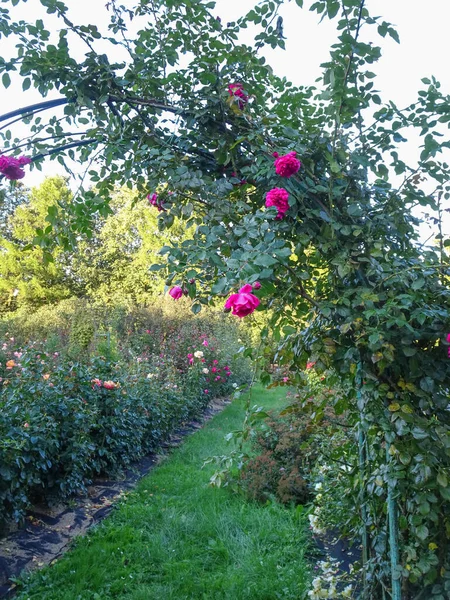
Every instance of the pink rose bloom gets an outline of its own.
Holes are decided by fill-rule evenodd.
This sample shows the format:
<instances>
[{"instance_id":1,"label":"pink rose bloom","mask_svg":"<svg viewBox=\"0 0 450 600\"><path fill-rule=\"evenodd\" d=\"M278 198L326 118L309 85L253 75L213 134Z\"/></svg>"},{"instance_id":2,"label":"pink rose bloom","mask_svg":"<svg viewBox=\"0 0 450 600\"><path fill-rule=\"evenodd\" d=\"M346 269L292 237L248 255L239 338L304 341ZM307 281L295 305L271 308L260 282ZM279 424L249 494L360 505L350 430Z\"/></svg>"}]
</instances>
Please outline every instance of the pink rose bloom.
<instances>
[{"instance_id":1,"label":"pink rose bloom","mask_svg":"<svg viewBox=\"0 0 450 600\"><path fill-rule=\"evenodd\" d=\"M213 364L216 365L218 364L218 360L216 358L214 361L213 359Z\"/></svg>"},{"instance_id":2,"label":"pink rose bloom","mask_svg":"<svg viewBox=\"0 0 450 600\"><path fill-rule=\"evenodd\" d=\"M288 200L289 196L288 192L282 188L274 188L268 192L267 191L265 206L269 208L270 207L274 206L277 208L278 212L276 219L281 220L289 208Z\"/></svg>"},{"instance_id":3,"label":"pink rose bloom","mask_svg":"<svg viewBox=\"0 0 450 600\"><path fill-rule=\"evenodd\" d=\"M206 388L204 391L205 394L208 394L209 392L208 388L207 390Z\"/></svg>"},{"instance_id":4,"label":"pink rose bloom","mask_svg":"<svg viewBox=\"0 0 450 600\"><path fill-rule=\"evenodd\" d=\"M188 359L193 358L193 354L192 353L188 353L190 354L187 354L187 357L190 358Z\"/></svg>"},{"instance_id":5,"label":"pink rose bloom","mask_svg":"<svg viewBox=\"0 0 450 600\"><path fill-rule=\"evenodd\" d=\"M216 376L215 379L215 381L220 381L221 380L221 376Z\"/></svg>"},{"instance_id":6,"label":"pink rose bloom","mask_svg":"<svg viewBox=\"0 0 450 600\"><path fill-rule=\"evenodd\" d=\"M216 371L217 373L217 368L216 367L212 367L211 370L211 372L215 373Z\"/></svg>"},{"instance_id":7,"label":"pink rose bloom","mask_svg":"<svg viewBox=\"0 0 450 600\"><path fill-rule=\"evenodd\" d=\"M275 158L274 164L276 172L280 176L288 178L298 172L301 166L301 162L296 158L296 153L297 152L293 151L283 156L279 156L277 152L274 152L273 155Z\"/></svg>"},{"instance_id":8,"label":"pink rose bloom","mask_svg":"<svg viewBox=\"0 0 450 600\"><path fill-rule=\"evenodd\" d=\"M192 358L189 359L189 364L193 365L192 364L194 363L194 359Z\"/></svg>"},{"instance_id":9,"label":"pink rose bloom","mask_svg":"<svg viewBox=\"0 0 450 600\"><path fill-rule=\"evenodd\" d=\"M29 425L26 421L24 424L24 428L28 428L29 426Z\"/></svg>"},{"instance_id":10,"label":"pink rose bloom","mask_svg":"<svg viewBox=\"0 0 450 600\"><path fill-rule=\"evenodd\" d=\"M225 303L225 310L232 310L232 314L241 318L253 313L255 309L260 305L260 301L256 296L252 294L252 287L250 284L246 284L236 294L232 294Z\"/></svg>"},{"instance_id":11,"label":"pink rose bloom","mask_svg":"<svg viewBox=\"0 0 450 600\"><path fill-rule=\"evenodd\" d=\"M20 167L22 167L31 163L31 159L27 157L23 156L16 158L8 156L0 156L0 173L10 180L15 180L22 179L25 175L25 171Z\"/></svg>"},{"instance_id":12,"label":"pink rose bloom","mask_svg":"<svg viewBox=\"0 0 450 600\"><path fill-rule=\"evenodd\" d=\"M231 97L237 98L237 104L240 110L244 110L243 109L248 100L248 97L243 90L243 84L238 82L234 83L230 83L228 86L228 92Z\"/></svg>"},{"instance_id":13,"label":"pink rose bloom","mask_svg":"<svg viewBox=\"0 0 450 600\"><path fill-rule=\"evenodd\" d=\"M183 296L183 292L182 288L178 286L173 286L169 291L169 295L175 300L177 300Z\"/></svg>"},{"instance_id":14,"label":"pink rose bloom","mask_svg":"<svg viewBox=\"0 0 450 600\"><path fill-rule=\"evenodd\" d=\"M312 362L308 361L306 365L306 369L310 369L314 367L315 363L316 362Z\"/></svg>"},{"instance_id":15,"label":"pink rose bloom","mask_svg":"<svg viewBox=\"0 0 450 600\"><path fill-rule=\"evenodd\" d=\"M207 340L206 339L203 341L203 345L206 347L210 346L209 345Z\"/></svg>"},{"instance_id":16,"label":"pink rose bloom","mask_svg":"<svg viewBox=\"0 0 450 600\"><path fill-rule=\"evenodd\" d=\"M255 281L257 282L254 282L252 286L254 290L259 290L261 287L261 283L259 281Z\"/></svg>"},{"instance_id":17,"label":"pink rose bloom","mask_svg":"<svg viewBox=\"0 0 450 600\"><path fill-rule=\"evenodd\" d=\"M150 205L155 206L158 210L160 212L165 210L162 206L161 202L162 201L158 200L158 195L155 193L151 194L148 194L147 197L148 200Z\"/></svg>"}]
</instances>

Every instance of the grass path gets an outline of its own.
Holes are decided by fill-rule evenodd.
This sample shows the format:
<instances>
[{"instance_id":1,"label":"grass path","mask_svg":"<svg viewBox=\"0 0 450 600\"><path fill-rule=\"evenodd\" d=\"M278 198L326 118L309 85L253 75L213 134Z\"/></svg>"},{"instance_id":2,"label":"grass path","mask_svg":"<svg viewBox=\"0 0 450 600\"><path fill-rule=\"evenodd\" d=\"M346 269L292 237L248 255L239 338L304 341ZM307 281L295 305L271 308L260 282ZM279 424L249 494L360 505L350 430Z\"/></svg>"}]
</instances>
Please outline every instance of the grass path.
<instances>
[{"instance_id":1,"label":"grass path","mask_svg":"<svg viewBox=\"0 0 450 600\"><path fill-rule=\"evenodd\" d=\"M31 575L26 580L17 600L107 600L119 598L125 600L298 600L304 599L309 577L305 556L308 538L304 517L299 517L295 511L275 505L263 506L244 501L226 489L215 489L206 485L215 467L201 469L204 459L215 454L226 453L228 446L223 436L242 424L243 412L242 401L235 401L199 431L191 436L164 462L140 482L136 489L114 513L87 536L79 540L74 548L52 567ZM265 391L257 387L251 400L268 408L279 408L285 403L283 390Z\"/></svg>"}]
</instances>

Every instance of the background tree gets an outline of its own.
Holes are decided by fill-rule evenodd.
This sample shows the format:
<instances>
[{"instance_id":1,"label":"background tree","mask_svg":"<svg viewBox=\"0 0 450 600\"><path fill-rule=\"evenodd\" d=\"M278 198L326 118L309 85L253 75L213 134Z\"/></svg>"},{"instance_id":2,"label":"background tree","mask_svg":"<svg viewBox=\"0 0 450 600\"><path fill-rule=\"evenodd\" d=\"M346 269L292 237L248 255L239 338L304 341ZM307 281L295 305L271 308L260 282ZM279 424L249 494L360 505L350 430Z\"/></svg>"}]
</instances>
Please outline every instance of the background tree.
<instances>
[{"instance_id":1,"label":"background tree","mask_svg":"<svg viewBox=\"0 0 450 600\"><path fill-rule=\"evenodd\" d=\"M158 227L158 211L148 203L148 199L125 188L115 194L110 206L112 212L108 217L99 219L96 225L94 233L89 241L80 241L77 246L77 251L72 254L71 267L74 277L83 283L85 294L99 303L108 304L124 304L141 305L148 304L157 295L164 291L164 280L160 273L149 271L149 265L163 263L158 251L166 244L182 242L189 234L182 223L178 221L170 230L162 232Z\"/></svg>"},{"instance_id":2,"label":"background tree","mask_svg":"<svg viewBox=\"0 0 450 600\"><path fill-rule=\"evenodd\" d=\"M2 300L2 306L10 309L25 306L35 307L48 303L52 303L79 293L80 289L70 273L70 256L61 248L52 249L52 263L45 260L42 248L32 245L37 233L43 232L49 225L46 219L49 212L55 211L58 206L63 206L70 201L72 194L65 179L60 177L47 178L42 185L32 189L25 197L27 201L19 203L6 222L4 237L0 238L0 296Z\"/></svg>"},{"instance_id":3,"label":"background tree","mask_svg":"<svg viewBox=\"0 0 450 600\"><path fill-rule=\"evenodd\" d=\"M108 217L98 216L88 240L79 238L71 249L42 247L34 244L35 238L49 226L48 217L60 210L71 205L73 194L63 177L46 178L44 183L28 192L12 195L7 208L12 210L13 202L18 203L9 218L5 220L5 236L0 239L2 258L0 265L0 289L2 294L4 311L24 307L37 307L71 297L85 297L102 304L120 304L143 305L164 290L164 280L160 274L149 271L149 264L162 264L158 252L164 244L182 242L189 234L179 220L168 232L162 232L158 227L157 210L144 198L126 188L116 192L111 202Z\"/></svg>"}]
</instances>

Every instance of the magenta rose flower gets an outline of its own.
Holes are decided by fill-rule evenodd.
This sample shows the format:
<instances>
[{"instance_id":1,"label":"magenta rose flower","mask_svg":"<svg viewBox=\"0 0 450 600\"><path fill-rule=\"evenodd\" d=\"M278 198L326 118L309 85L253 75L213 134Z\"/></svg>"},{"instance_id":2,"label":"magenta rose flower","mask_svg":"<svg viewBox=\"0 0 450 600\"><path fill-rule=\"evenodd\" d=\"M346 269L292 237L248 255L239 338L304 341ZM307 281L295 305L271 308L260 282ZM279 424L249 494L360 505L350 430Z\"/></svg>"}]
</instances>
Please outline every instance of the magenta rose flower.
<instances>
[{"instance_id":1,"label":"magenta rose flower","mask_svg":"<svg viewBox=\"0 0 450 600\"><path fill-rule=\"evenodd\" d=\"M288 178L298 172L301 166L301 162L296 157L296 152L292 151L285 155L281 156L276 152L272 153L275 158L274 164L276 172L280 176Z\"/></svg>"},{"instance_id":2,"label":"magenta rose flower","mask_svg":"<svg viewBox=\"0 0 450 600\"><path fill-rule=\"evenodd\" d=\"M231 97L237 98L237 103L240 110L243 110L248 100L248 97L243 90L243 84L238 82L234 83L230 83L228 86L228 92Z\"/></svg>"},{"instance_id":3,"label":"magenta rose flower","mask_svg":"<svg viewBox=\"0 0 450 600\"><path fill-rule=\"evenodd\" d=\"M158 199L158 195L155 193L152 194L148 194L147 197L148 200L150 205L155 206L158 210L160 212L165 210L162 205L162 201Z\"/></svg>"},{"instance_id":4,"label":"magenta rose flower","mask_svg":"<svg viewBox=\"0 0 450 600\"><path fill-rule=\"evenodd\" d=\"M23 156L16 158L8 156L0 156L0 173L6 177L7 179L14 180L22 179L25 175L25 171L20 167L22 167L31 163L31 159L27 157Z\"/></svg>"},{"instance_id":5,"label":"magenta rose flower","mask_svg":"<svg viewBox=\"0 0 450 600\"><path fill-rule=\"evenodd\" d=\"M259 281L255 281L257 282L254 282L252 287L253 287L254 290L257 290L261 288L261 283Z\"/></svg>"},{"instance_id":6,"label":"magenta rose flower","mask_svg":"<svg viewBox=\"0 0 450 600\"><path fill-rule=\"evenodd\" d=\"M183 296L183 292L182 288L178 286L174 286L169 290L169 294L174 300L178 300L179 299Z\"/></svg>"},{"instance_id":7,"label":"magenta rose flower","mask_svg":"<svg viewBox=\"0 0 450 600\"><path fill-rule=\"evenodd\" d=\"M281 188L274 188L268 192L267 191L265 206L269 207L276 206L278 212L276 219L282 220L289 208L288 200L289 194L285 189Z\"/></svg>"},{"instance_id":8,"label":"magenta rose flower","mask_svg":"<svg viewBox=\"0 0 450 600\"><path fill-rule=\"evenodd\" d=\"M245 284L236 294L232 294L227 300L225 304L225 310L232 310L232 314L241 318L253 313L255 309L260 305L260 301L252 292L253 287L249 284Z\"/></svg>"}]
</instances>

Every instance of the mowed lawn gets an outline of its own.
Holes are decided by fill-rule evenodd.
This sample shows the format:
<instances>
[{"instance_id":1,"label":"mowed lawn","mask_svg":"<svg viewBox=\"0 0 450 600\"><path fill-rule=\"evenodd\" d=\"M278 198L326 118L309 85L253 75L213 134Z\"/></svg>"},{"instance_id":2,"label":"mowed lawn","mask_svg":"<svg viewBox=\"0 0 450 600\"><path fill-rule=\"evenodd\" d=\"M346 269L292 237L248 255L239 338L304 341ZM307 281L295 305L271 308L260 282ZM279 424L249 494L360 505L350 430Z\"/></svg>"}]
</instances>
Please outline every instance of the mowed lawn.
<instances>
[{"instance_id":1,"label":"mowed lawn","mask_svg":"<svg viewBox=\"0 0 450 600\"><path fill-rule=\"evenodd\" d=\"M188 437L168 458L143 480L113 514L87 536L79 539L74 548L54 565L24 579L17 599L68 600L105 600L119 598L130 600L241 600L304 599L310 580L306 558L308 539L306 520L299 510L284 508L275 504L260 505L246 501L226 488L218 489L207 485L215 466L202 467L204 460L213 455L225 454L231 448L224 439L225 434L241 426L244 412L242 399L234 402L207 424L203 429ZM284 389L267 391L257 387L252 393L252 403L279 410L286 402Z\"/></svg>"}]
</instances>

